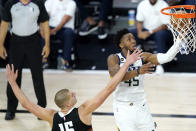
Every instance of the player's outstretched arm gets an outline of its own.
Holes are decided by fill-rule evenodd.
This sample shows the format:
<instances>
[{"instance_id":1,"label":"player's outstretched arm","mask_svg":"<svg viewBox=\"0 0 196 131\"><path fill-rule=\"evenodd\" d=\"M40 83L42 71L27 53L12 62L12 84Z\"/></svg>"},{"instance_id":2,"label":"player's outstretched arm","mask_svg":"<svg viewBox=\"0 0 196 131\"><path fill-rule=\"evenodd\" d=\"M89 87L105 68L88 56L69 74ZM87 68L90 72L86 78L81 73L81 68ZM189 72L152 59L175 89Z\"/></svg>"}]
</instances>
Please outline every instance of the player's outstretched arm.
<instances>
[{"instance_id":1,"label":"player's outstretched arm","mask_svg":"<svg viewBox=\"0 0 196 131\"><path fill-rule=\"evenodd\" d=\"M150 62L154 64L162 64L172 61L179 51L180 46L182 41L181 40L179 37L177 40L167 52L165 53L152 54L150 53L143 53L142 57L144 58L144 61Z\"/></svg>"},{"instance_id":2,"label":"player's outstretched arm","mask_svg":"<svg viewBox=\"0 0 196 131\"><path fill-rule=\"evenodd\" d=\"M94 98L88 100L83 104L79 107L79 113L81 112L82 115L88 115L90 114L98 108L105 100L115 89L120 82L124 76L129 66L139 59L140 59L141 53L142 55L141 51L137 50L135 51L130 55L129 51L127 55L127 60L123 66L122 66L118 72L109 82L106 87L99 92Z\"/></svg>"},{"instance_id":3,"label":"player's outstretched arm","mask_svg":"<svg viewBox=\"0 0 196 131\"><path fill-rule=\"evenodd\" d=\"M55 110L43 108L40 106L31 102L24 94L18 86L16 82L16 78L17 78L18 71L14 72L14 68L13 63L11 68L10 65L7 65L6 68L6 75L7 79L10 84L13 91L15 95L23 107L25 108L39 118L43 120L45 120L49 122L52 127L53 121L53 116L56 111Z\"/></svg>"}]
</instances>

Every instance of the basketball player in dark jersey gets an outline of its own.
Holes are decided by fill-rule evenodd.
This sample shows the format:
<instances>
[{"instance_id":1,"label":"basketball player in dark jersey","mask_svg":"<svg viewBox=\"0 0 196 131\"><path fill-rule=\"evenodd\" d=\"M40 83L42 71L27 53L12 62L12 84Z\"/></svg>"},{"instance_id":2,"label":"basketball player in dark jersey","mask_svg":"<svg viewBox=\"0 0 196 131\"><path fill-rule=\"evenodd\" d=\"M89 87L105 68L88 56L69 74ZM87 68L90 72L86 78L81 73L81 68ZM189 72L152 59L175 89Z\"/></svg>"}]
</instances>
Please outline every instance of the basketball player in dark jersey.
<instances>
[{"instance_id":1,"label":"basketball player in dark jersey","mask_svg":"<svg viewBox=\"0 0 196 131\"><path fill-rule=\"evenodd\" d=\"M131 56L128 52L126 59L126 62L121 68L117 74L112 78L105 88L100 91L96 96L90 99L89 99L78 107L79 108L74 108L74 104L75 105L77 101L75 93L67 89L63 89L56 93L55 98L55 102L57 106L62 110L58 111L50 109L44 108L31 102L24 94L20 89L16 83L17 73L14 72L14 66L10 67L8 64L6 67L6 73L7 79L10 84L13 91L15 95L21 104L21 105L40 119L48 121L52 129L52 131L92 131L92 126L91 122L92 116L92 112L96 110L105 100L113 91L122 79L124 76L129 66L139 59L140 59L141 54L142 54L140 50L135 50Z\"/></svg>"}]
</instances>

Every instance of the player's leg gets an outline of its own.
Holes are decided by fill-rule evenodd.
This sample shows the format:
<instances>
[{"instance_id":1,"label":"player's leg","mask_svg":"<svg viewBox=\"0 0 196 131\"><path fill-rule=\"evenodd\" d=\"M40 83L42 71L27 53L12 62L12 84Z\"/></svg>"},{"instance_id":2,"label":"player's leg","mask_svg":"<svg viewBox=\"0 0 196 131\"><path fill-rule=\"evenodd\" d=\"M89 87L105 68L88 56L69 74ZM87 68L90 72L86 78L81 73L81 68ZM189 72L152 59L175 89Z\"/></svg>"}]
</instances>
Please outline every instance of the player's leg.
<instances>
[{"instance_id":1,"label":"player's leg","mask_svg":"<svg viewBox=\"0 0 196 131\"><path fill-rule=\"evenodd\" d=\"M152 118L152 116L146 103L144 104L143 104L138 107L137 114L137 125L138 131L155 131L155 126L154 122Z\"/></svg>"},{"instance_id":2,"label":"player's leg","mask_svg":"<svg viewBox=\"0 0 196 131\"><path fill-rule=\"evenodd\" d=\"M117 126L118 127L120 131L137 131L135 125L134 118L135 120L135 112L134 107L132 107L127 104L122 105L118 103L115 103L114 101L113 107L114 115Z\"/></svg>"},{"instance_id":3,"label":"player's leg","mask_svg":"<svg viewBox=\"0 0 196 131\"><path fill-rule=\"evenodd\" d=\"M41 107L46 107L46 96L44 83L43 76L42 62L41 49L41 38L39 34L35 34L31 36L30 35L28 42L28 44L26 46L26 51L28 64L31 71L33 83L36 96L38 100L38 105L43 106Z\"/></svg>"}]
</instances>

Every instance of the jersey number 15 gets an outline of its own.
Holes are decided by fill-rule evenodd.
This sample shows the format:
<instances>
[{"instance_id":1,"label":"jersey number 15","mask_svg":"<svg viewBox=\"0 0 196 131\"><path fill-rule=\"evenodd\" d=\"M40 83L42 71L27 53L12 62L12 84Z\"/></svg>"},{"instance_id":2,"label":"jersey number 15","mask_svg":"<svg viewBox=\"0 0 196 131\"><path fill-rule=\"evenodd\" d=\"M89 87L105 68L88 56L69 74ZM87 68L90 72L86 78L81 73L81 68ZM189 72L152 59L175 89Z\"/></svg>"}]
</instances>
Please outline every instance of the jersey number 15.
<instances>
[{"instance_id":1,"label":"jersey number 15","mask_svg":"<svg viewBox=\"0 0 196 131\"><path fill-rule=\"evenodd\" d=\"M64 126L63 128L63 124L59 124L60 130L61 131L76 131L73 129L73 125L72 121L68 121L70 122L66 122L65 121ZM64 128L65 126L65 130Z\"/></svg>"}]
</instances>

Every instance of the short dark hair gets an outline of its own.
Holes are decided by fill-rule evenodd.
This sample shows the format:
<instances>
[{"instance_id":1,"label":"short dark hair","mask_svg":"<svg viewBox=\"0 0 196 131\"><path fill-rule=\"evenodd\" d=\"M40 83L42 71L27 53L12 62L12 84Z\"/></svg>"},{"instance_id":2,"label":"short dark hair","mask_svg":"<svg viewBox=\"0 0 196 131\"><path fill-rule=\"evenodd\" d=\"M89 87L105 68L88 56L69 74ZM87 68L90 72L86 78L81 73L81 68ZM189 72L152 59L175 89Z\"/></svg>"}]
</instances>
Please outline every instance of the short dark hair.
<instances>
[{"instance_id":1,"label":"short dark hair","mask_svg":"<svg viewBox=\"0 0 196 131\"><path fill-rule=\"evenodd\" d=\"M114 39L114 42L117 47L120 48L119 44L121 43L121 40L124 35L128 33L130 33L128 29L124 28L125 29L122 29L118 31L117 32Z\"/></svg>"}]
</instances>

